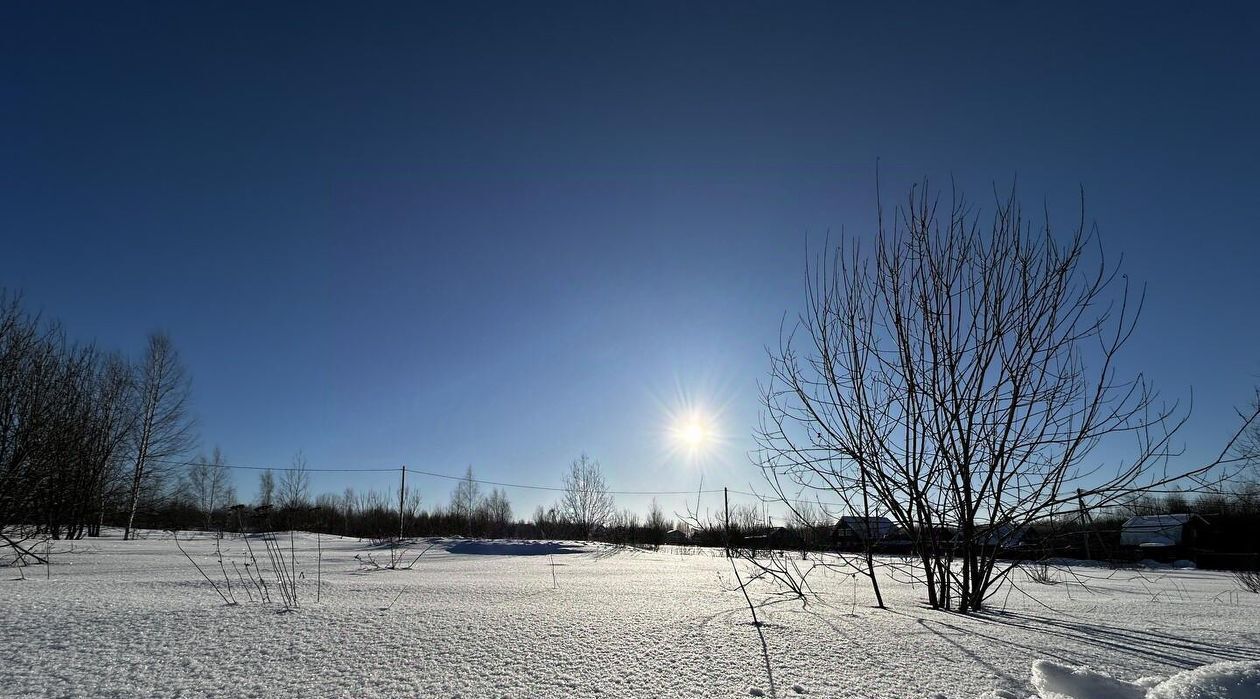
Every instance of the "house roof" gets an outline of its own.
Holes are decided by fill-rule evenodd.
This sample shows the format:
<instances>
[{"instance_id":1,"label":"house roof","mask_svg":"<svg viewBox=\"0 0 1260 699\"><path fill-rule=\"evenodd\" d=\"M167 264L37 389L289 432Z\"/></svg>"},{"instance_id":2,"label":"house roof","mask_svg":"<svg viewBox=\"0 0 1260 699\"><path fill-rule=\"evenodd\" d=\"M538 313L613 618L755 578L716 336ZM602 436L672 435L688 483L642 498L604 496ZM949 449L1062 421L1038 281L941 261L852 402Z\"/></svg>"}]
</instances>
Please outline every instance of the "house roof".
<instances>
[{"instance_id":1,"label":"house roof","mask_svg":"<svg viewBox=\"0 0 1260 699\"><path fill-rule=\"evenodd\" d=\"M868 532L875 538L884 538L897 531L897 526L885 517L880 516L872 517L850 516L843 516L838 519L841 527L860 537L865 537Z\"/></svg>"},{"instance_id":2,"label":"house roof","mask_svg":"<svg viewBox=\"0 0 1260 699\"><path fill-rule=\"evenodd\" d=\"M1194 519L1203 520L1198 515L1182 513L1160 515L1134 516L1124 522L1121 529L1121 544L1132 546L1174 546L1181 542L1184 525Z\"/></svg>"},{"instance_id":3,"label":"house roof","mask_svg":"<svg viewBox=\"0 0 1260 699\"><path fill-rule=\"evenodd\" d=\"M1159 527L1175 525L1183 525L1196 515L1184 514L1173 514L1138 516L1131 517L1124 522L1122 526L1126 528L1133 527Z\"/></svg>"},{"instance_id":4,"label":"house roof","mask_svg":"<svg viewBox=\"0 0 1260 699\"><path fill-rule=\"evenodd\" d=\"M1005 548L1013 548L1021 545L1031 531L1026 527L1008 523L1004 523L993 527L983 534L982 545L997 546Z\"/></svg>"}]
</instances>

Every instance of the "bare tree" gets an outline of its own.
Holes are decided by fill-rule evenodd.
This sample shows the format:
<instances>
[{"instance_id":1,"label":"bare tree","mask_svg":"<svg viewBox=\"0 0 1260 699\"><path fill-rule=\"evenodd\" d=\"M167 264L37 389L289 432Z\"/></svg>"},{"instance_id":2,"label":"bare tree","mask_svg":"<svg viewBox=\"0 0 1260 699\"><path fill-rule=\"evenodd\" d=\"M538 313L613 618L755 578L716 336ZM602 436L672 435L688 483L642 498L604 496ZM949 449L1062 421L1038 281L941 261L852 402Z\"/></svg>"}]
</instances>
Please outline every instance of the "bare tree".
<instances>
[{"instance_id":1,"label":"bare tree","mask_svg":"<svg viewBox=\"0 0 1260 699\"><path fill-rule=\"evenodd\" d=\"M99 533L108 500L117 493L133 423L131 367L117 355L100 353L94 347L69 343L60 325L23 311L20 297L0 289L0 530L10 523L32 528L54 538L73 538Z\"/></svg>"},{"instance_id":2,"label":"bare tree","mask_svg":"<svg viewBox=\"0 0 1260 699\"><path fill-rule=\"evenodd\" d=\"M560 514L556 505L548 507L539 504L535 509L531 521L540 536L546 537L555 535L560 525Z\"/></svg>"},{"instance_id":3,"label":"bare tree","mask_svg":"<svg viewBox=\"0 0 1260 699\"><path fill-rule=\"evenodd\" d=\"M473 520L481 499L479 484L475 481L471 464L467 468L465 477L457 483L455 490L452 492L450 509L451 515L464 524L468 534L472 533Z\"/></svg>"},{"instance_id":4,"label":"bare tree","mask_svg":"<svg viewBox=\"0 0 1260 699\"><path fill-rule=\"evenodd\" d=\"M150 336L145 356L138 370L138 406L132 462L132 478L127 507L127 520L124 532L124 540L131 538L137 506L146 481L171 460L185 453L194 443L194 423L188 411L188 403L191 391L190 382L173 344L166 333L155 333Z\"/></svg>"},{"instance_id":5,"label":"bare tree","mask_svg":"<svg viewBox=\"0 0 1260 699\"><path fill-rule=\"evenodd\" d=\"M910 537L930 605L968 611L982 608L1015 564L1000 562L998 552L1032 526L1084 502L1095 508L1114 504L1145 488L1201 484L1234 461L1224 453L1209 463L1174 469L1171 437L1185 420L1184 411L1161 403L1143 375L1122 376L1117 360L1132 333L1143 299L1101 254L1091 262L1094 236L1081 221L1066 239L1055 238L1048 219L1036 229L1024 218L1014 192L999 200L987 227L960 194L943 203L925 188L912 188L906 204L896 210L889 228L880 209L878 235L866 251L850 237L813 265L807 280L808 305L795 331L786 333L773 359L759 437L763 470L777 497L784 501L821 492L838 495L856 516L873 507L891 517ZM1117 437L1132 440L1132 458L1108 470L1097 465L1096 446Z\"/></svg>"},{"instance_id":6,"label":"bare tree","mask_svg":"<svg viewBox=\"0 0 1260 699\"><path fill-rule=\"evenodd\" d=\"M37 394L33 370L40 340L38 321L23 310L20 296L0 289L0 536L5 527L25 516L31 503L34 475L30 457L38 442L30 437L32 416L36 413Z\"/></svg>"},{"instance_id":7,"label":"bare tree","mask_svg":"<svg viewBox=\"0 0 1260 699\"><path fill-rule=\"evenodd\" d=\"M506 532L512 520L512 510L510 502L505 491L496 487L491 492L483 501L480 508L484 513L490 533L494 536L501 536Z\"/></svg>"},{"instance_id":8,"label":"bare tree","mask_svg":"<svg viewBox=\"0 0 1260 699\"><path fill-rule=\"evenodd\" d=\"M89 525L89 536L98 536L104 520L107 500L115 496L122 479L128 444L131 440L137 423L136 403L133 399L135 384L130 365L122 356L115 354L105 358L100 368L93 398L94 422L97 428L86 450L85 456L90 466L90 479L93 502L94 520Z\"/></svg>"},{"instance_id":9,"label":"bare tree","mask_svg":"<svg viewBox=\"0 0 1260 699\"><path fill-rule=\"evenodd\" d=\"M310 502L310 477L306 458L300 449L293 457L290 468L283 472L279 482L276 496L281 507L290 510L296 510L308 506Z\"/></svg>"},{"instance_id":10,"label":"bare tree","mask_svg":"<svg viewBox=\"0 0 1260 699\"><path fill-rule=\"evenodd\" d=\"M669 528L669 521L657 500L653 498L650 504L647 518L645 524L647 530L648 542L651 546L658 547L664 543L665 535Z\"/></svg>"},{"instance_id":11,"label":"bare tree","mask_svg":"<svg viewBox=\"0 0 1260 699\"><path fill-rule=\"evenodd\" d=\"M599 463L583 454L571 463L570 468L564 479L564 491L561 501L561 507L567 519L578 528L584 539L589 540L593 532L604 525L614 512L614 501L607 488Z\"/></svg>"},{"instance_id":12,"label":"bare tree","mask_svg":"<svg viewBox=\"0 0 1260 699\"><path fill-rule=\"evenodd\" d=\"M219 448L216 445L209 460L203 455L198 457L189 468L185 478L184 487L193 503L204 515L206 529L211 528L213 514L216 509L227 506L232 489L226 463Z\"/></svg>"},{"instance_id":13,"label":"bare tree","mask_svg":"<svg viewBox=\"0 0 1260 699\"><path fill-rule=\"evenodd\" d=\"M1249 426L1243 435L1235 449L1235 454L1251 467L1240 474L1239 483L1235 484L1244 487L1254 487L1260 483L1260 422ZM1252 410L1260 410L1260 388L1257 388L1251 403Z\"/></svg>"},{"instance_id":14,"label":"bare tree","mask_svg":"<svg viewBox=\"0 0 1260 699\"><path fill-rule=\"evenodd\" d=\"M409 522L414 520L418 516L421 511L421 506L423 499L422 495L419 489L411 486L407 486L404 491L404 504L405 521Z\"/></svg>"},{"instance_id":15,"label":"bare tree","mask_svg":"<svg viewBox=\"0 0 1260 699\"><path fill-rule=\"evenodd\" d=\"M276 488L276 483L273 471L269 469L261 472L259 476L259 483L257 501L259 507L271 507L274 503Z\"/></svg>"}]
</instances>

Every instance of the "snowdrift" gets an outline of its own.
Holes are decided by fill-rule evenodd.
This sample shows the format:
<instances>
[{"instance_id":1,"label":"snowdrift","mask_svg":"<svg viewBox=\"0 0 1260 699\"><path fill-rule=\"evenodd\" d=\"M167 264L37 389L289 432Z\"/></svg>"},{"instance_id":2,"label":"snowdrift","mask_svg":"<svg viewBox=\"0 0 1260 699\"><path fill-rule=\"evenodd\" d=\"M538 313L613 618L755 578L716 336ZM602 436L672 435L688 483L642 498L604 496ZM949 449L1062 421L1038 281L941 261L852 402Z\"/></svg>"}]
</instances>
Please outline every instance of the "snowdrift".
<instances>
[{"instance_id":1,"label":"snowdrift","mask_svg":"<svg viewBox=\"0 0 1260 699\"><path fill-rule=\"evenodd\" d=\"M1176 674L1166 679L1156 677L1127 682L1084 667L1073 667L1046 660L1039 660L1032 665L1032 684L1043 699L1260 699L1260 661L1224 662L1211 664Z\"/></svg>"}]
</instances>

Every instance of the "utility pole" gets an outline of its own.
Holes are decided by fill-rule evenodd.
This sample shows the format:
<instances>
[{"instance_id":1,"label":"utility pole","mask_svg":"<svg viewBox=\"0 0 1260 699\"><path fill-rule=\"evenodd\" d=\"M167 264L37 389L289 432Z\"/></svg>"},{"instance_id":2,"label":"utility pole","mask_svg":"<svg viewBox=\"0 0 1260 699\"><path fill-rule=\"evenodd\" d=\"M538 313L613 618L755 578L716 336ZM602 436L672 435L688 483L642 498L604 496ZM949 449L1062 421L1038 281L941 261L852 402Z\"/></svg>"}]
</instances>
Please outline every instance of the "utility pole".
<instances>
[{"instance_id":1,"label":"utility pole","mask_svg":"<svg viewBox=\"0 0 1260 699\"><path fill-rule=\"evenodd\" d=\"M1077 495L1080 514L1080 522L1082 527L1086 559L1092 560L1089 541L1089 527L1087 521L1087 512L1083 498L1083 489L1077 488Z\"/></svg>"},{"instance_id":2,"label":"utility pole","mask_svg":"<svg viewBox=\"0 0 1260 699\"><path fill-rule=\"evenodd\" d=\"M728 488L724 486L723 490L724 496L725 543L726 555L729 559L731 555L730 534L730 521Z\"/></svg>"},{"instance_id":3,"label":"utility pole","mask_svg":"<svg viewBox=\"0 0 1260 699\"><path fill-rule=\"evenodd\" d=\"M399 540L401 541L404 536L404 503L405 491L406 465L401 466L401 474L399 498Z\"/></svg>"}]
</instances>

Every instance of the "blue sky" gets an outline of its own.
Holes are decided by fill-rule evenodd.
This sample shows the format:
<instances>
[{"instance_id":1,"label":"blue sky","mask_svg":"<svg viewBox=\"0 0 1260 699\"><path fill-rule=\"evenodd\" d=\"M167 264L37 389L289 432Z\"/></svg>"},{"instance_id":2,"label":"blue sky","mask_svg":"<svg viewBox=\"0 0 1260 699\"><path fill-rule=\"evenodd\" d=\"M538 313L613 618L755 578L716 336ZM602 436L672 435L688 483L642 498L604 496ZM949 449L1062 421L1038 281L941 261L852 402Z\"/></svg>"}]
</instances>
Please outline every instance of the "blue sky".
<instances>
[{"instance_id":1,"label":"blue sky","mask_svg":"<svg viewBox=\"0 0 1260 699\"><path fill-rule=\"evenodd\" d=\"M841 3L470 3L365 5L8 3L0 12L0 280L85 339L137 353L150 329L169 329L194 375L195 402L205 446L219 445L234 464L283 465L301 448L313 467L411 467L516 482L558 484L565 464L583 450L602 461L615 488L665 490L758 482L748 458L761 380L783 315L801 308L806 247L841 229L867 235L872 224L876 159L885 193L900 195L917 178L954 179L979 199L1017 175L1025 199L1070 219L1081 186L1107 248L1150 293L1128 360L1173 397L1195 396L1195 413L1182 438L1192 456L1217 448L1260 374L1259 276L1260 106L1257 13L1245 4L1198 7L1156 3L1040 7L901 4L886 10ZM701 465L669 451L670 415L688 403L711 412L724 438ZM332 474L315 479L317 491L388 486L379 475ZM445 501L450 483L420 478L427 502ZM550 496L512 491L518 514Z\"/></svg>"}]
</instances>

